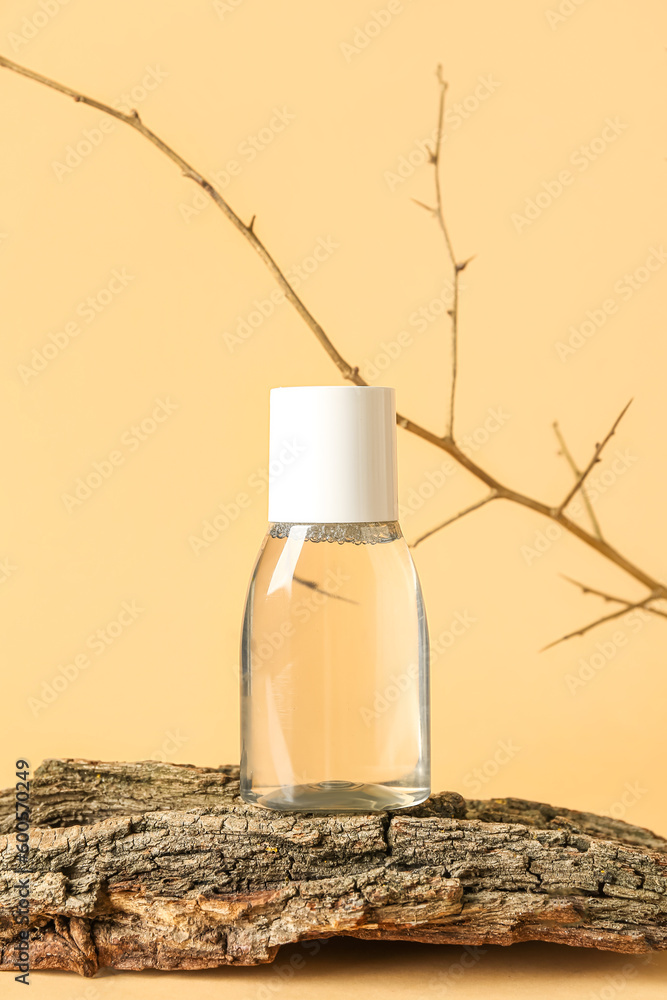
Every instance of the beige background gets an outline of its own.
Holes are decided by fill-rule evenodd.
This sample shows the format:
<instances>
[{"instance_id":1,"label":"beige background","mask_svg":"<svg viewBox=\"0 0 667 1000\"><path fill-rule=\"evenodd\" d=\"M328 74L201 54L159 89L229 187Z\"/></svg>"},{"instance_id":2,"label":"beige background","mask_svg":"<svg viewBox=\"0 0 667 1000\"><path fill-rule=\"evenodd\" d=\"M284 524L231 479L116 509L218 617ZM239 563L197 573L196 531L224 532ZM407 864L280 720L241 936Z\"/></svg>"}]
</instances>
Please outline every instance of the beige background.
<instances>
[{"instance_id":1,"label":"beige background","mask_svg":"<svg viewBox=\"0 0 667 1000\"><path fill-rule=\"evenodd\" d=\"M661 313L667 266L629 294L626 280L665 239L663 107L667 13L657 0L564 2L558 21L556 0L456 3L407 0L363 50L346 48L383 3L342 0L332 3L190 0L45 3L5 0L0 17L0 49L11 58L111 103L128 90L146 122L208 175L240 163L224 192L287 268L306 259L320 239L337 244L300 290L343 354L363 370L407 329L413 340L373 382L396 385L400 410L437 431L444 429L449 332L442 316L418 332L409 316L439 296L449 277L436 225L411 199L432 200L432 174L423 164L399 181L391 176L435 127L437 63L450 81L449 108L463 101L466 118L449 115L443 181L452 236L460 257L477 256L463 275L458 430L481 439L490 408L503 412L503 425L473 455L505 482L556 504L571 483L550 427L556 417L581 464L630 396L635 401L598 470L603 492L594 506L609 539L650 572L664 574L665 346ZM279 384L339 384L337 371L294 313L283 303L244 342L229 346L237 325L272 291L271 279L239 235L155 149L120 124L103 133L99 114L7 72L0 75L0 248L3 282L1 560L0 601L4 658L0 778L9 784L15 757L148 758L210 764L238 760L238 643L245 588L266 523L266 498L255 475L266 466L268 389ZM434 786L487 796L514 795L599 811L667 832L664 786L665 625L626 618L540 655L541 646L607 610L597 598L581 596L560 573L635 599L642 591L574 538L542 536L548 524L520 508L497 505L447 529L415 550L433 638L442 642L433 664ZM457 961L460 950L335 944L280 990L295 997L326 989L407 996L443 996L433 974ZM456 987L464 995L508 996L522 987L553 997L598 995L625 959L537 946L491 951ZM203 975L106 977L92 993L70 976L36 976L37 990L50 997L179 996L196 980L200 995L259 996L273 973L225 971ZM458 469L402 525L410 540L483 494L481 488ZM405 506L447 456L399 431L400 490ZM665 960L660 958L616 986L628 1000L664 992ZM190 539L243 492L250 506L197 555ZM123 461L89 498L68 510L63 497L114 451ZM565 169L573 181L519 233L513 218ZM557 347L609 298L617 309L563 361ZM125 601L142 609L101 654L86 643L116 619ZM74 321L80 332L39 371L25 375L37 352ZM160 399L176 405L142 442L131 428L150 416ZM127 276L90 323L86 300L109 286L114 269ZM75 662L55 701L38 705L64 666ZM606 136L584 170L581 149L603 134L608 118L617 124ZM599 667L585 684L567 686L597 651ZM453 642L449 630L457 614L476 620ZM272 140L250 161L247 136ZM277 109L287 121L281 132L263 133Z\"/></svg>"}]
</instances>

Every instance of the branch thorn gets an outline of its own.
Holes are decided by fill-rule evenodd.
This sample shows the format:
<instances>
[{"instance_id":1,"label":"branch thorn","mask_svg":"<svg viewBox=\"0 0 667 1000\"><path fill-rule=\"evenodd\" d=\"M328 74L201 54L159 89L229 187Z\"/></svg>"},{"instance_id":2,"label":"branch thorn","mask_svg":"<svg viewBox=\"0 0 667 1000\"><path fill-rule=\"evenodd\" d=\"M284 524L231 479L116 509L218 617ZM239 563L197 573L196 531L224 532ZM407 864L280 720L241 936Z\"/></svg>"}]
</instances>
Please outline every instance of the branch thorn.
<instances>
[{"instance_id":1,"label":"branch thorn","mask_svg":"<svg viewBox=\"0 0 667 1000\"><path fill-rule=\"evenodd\" d=\"M433 215L437 215L437 209L422 202L417 199L413 198L411 200L416 204L429 212Z\"/></svg>"},{"instance_id":2,"label":"branch thorn","mask_svg":"<svg viewBox=\"0 0 667 1000\"><path fill-rule=\"evenodd\" d=\"M458 273L462 272L467 266L475 257L475 255L473 255L461 263L456 263L455 268Z\"/></svg>"}]
</instances>

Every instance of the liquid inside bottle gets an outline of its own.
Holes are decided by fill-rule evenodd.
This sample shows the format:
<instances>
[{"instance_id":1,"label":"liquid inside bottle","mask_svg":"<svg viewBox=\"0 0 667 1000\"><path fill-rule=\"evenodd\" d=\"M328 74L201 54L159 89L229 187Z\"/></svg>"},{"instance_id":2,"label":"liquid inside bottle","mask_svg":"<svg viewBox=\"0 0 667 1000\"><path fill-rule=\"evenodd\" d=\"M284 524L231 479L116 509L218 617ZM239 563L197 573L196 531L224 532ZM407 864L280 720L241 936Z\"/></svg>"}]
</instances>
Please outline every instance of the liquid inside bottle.
<instances>
[{"instance_id":1,"label":"liquid inside bottle","mask_svg":"<svg viewBox=\"0 0 667 1000\"><path fill-rule=\"evenodd\" d=\"M374 811L412 806L427 798L430 791L428 660L428 634L420 586L410 553L397 521L338 524L271 523L257 559L247 595L242 637L242 733L241 794L246 801L277 810L322 811Z\"/></svg>"}]
</instances>

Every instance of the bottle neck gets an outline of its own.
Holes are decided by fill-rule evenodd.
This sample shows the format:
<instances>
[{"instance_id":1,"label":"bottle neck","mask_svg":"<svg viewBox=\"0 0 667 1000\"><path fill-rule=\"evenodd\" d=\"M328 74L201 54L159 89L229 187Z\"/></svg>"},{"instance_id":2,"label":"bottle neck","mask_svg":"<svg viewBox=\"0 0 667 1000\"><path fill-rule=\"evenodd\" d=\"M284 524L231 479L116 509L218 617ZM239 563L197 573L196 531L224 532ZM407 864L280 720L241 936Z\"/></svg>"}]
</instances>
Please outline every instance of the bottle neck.
<instances>
[{"instance_id":1,"label":"bottle neck","mask_svg":"<svg viewBox=\"0 0 667 1000\"><path fill-rule=\"evenodd\" d=\"M402 533L398 521L373 521L375 522L323 523L283 522L270 522L268 532L271 537L278 538L297 537L307 541L340 543L369 544L392 541L402 537Z\"/></svg>"}]
</instances>

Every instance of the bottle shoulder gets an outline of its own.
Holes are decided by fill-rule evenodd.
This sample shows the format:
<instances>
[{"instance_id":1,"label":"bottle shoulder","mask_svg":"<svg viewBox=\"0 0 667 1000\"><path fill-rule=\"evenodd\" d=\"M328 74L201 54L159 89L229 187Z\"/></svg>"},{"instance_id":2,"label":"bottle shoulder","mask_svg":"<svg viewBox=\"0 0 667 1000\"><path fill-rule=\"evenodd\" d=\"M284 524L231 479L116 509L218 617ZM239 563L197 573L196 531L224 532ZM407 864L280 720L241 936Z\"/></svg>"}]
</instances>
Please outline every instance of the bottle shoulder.
<instances>
[{"instance_id":1,"label":"bottle shoulder","mask_svg":"<svg viewBox=\"0 0 667 1000\"><path fill-rule=\"evenodd\" d=\"M329 573L340 573L346 577L362 580L376 580L372 587L377 587L382 576L395 582L402 579L407 592L419 587L416 569L409 546L397 522L299 523L271 522L263 540L255 566L254 577L272 593L282 583L299 576L317 580Z\"/></svg>"}]
</instances>

